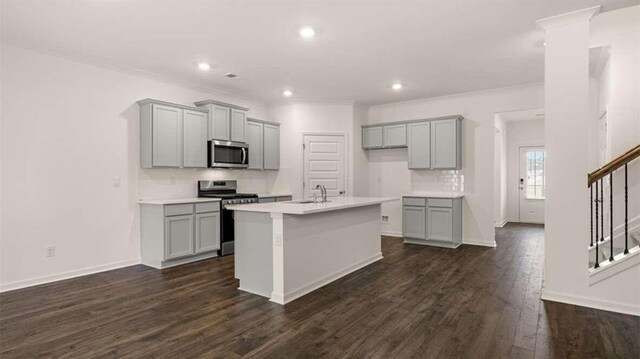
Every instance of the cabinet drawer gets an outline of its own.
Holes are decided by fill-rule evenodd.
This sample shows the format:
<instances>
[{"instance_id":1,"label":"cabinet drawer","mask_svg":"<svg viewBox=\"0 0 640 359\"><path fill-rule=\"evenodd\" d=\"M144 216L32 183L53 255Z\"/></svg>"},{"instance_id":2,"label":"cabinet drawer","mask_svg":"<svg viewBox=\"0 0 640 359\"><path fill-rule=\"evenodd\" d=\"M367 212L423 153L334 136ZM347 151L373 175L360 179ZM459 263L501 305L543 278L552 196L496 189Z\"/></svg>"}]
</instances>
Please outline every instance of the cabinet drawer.
<instances>
[{"instance_id":1,"label":"cabinet drawer","mask_svg":"<svg viewBox=\"0 0 640 359\"><path fill-rule=\"evenodd\" d=\"M425 198L413 197L403 197L403 205L408 206L418 206L425 207L426 205L426 200Z\"/></svg>"},{"instance_id":2,"label":"cabinet drawer","mask_svg":"<svg viewBox=\"0 0 640 359\"><path fill-rule=\"evenodd\" d=\"M452 206L453 201L452 199L434 198L430 198L429 197L428 202L429 207L444 207L451 208Z\"/></svg>"},{"instance_id":3,"label":"cabinet drawer","mask_svg":"<svg viewBox=\"0 0 640 359\"><path fill-rule=\"evenodd\" d=\"M195 207L196 211L196 213L217 212L220 210L219 203L220 202L206 202L204 203L196 203Z\"/></svg>"},{"instance_id":4,"label":"cabinet drawer","mask_svg":"<svg viewBox=\"0 0 640 359\"><path fill-rule=\"evenodd\" d=\"M276 198L274 197L269 197L265 198L260 198L258 199L258 203L267 203L276 202Z\"/></svg>"},{"instance_id":5,"label":"cabinet drawer","mask_svg":"<svg viewBox=\"0 0 640 359\"><path fill-rule=\"evenodd\" d=\"M292 200L292 196L281 196L276 198L276 202L292 201L290 200Z\"/></svg>"},{"instance_id":6,"label":"cabinet drawer","mask_svg":"<svg viewBox=\"0 0 640 359\"><path fill-rule=\"evenodd\" d=\"M181 204L169 205L165 205L164 210L165 216L171 216L182 215L193 214L193 204L189 203L190 204Z\"/></svg>"}]
</instances>

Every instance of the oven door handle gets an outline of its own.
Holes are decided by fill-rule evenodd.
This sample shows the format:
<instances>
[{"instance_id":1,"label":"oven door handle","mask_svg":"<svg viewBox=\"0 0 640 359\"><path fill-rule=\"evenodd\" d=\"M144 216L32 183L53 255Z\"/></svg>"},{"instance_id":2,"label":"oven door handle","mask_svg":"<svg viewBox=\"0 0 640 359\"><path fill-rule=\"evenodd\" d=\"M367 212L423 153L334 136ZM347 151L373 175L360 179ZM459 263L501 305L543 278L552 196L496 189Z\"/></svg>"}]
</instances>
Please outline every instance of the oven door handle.
<instances>
[{"instance_id":1,"label":"oven door handle","mask_svg":"<svg viewBox=\"0 0 640 359\"><path fill-rule=\"evenodd\" d=\"M247 164L246 157L246 150L243 146L243 148L241 148L242 152L242 164Z\"/></svg>"}]
</instances>

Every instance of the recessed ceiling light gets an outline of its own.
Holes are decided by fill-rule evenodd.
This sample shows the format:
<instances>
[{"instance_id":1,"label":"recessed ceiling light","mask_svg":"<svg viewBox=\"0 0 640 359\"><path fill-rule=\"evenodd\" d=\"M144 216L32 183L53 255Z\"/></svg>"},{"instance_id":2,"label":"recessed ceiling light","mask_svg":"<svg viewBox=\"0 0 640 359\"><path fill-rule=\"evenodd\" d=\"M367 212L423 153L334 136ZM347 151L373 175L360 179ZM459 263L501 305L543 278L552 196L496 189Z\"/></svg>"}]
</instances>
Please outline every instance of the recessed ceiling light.
<instances>
[{"instance_id":1,"label":"recessed ceiling light","mask_svg":"<svg viewBox=\"0 0 640 359\"><path fill-rule=\"evenodd\" d=\"M402 89L403 85L400 83L395 83L392 85L392 89L397 90L398 90Z\"/></svg>"},{"instance_id":2,"label":"recessed ceiling light","mask_svg":"<svg viewBox=\"0 0 640 359\"><path fill-rule=\"evenodd\" d=\"M546 47L546 42L543 42L542 45L544 47Z\"/></svg>"},{"instance_id":3,"label":"recessed ceiling light","mask_svg":"<svg viewBox=\"0 0 640 359\"><path fill-rule=\"evenodd\" d=\"M206 63L203 62L198 64L198 68L201 70L206 71L210 69L210 65L207 63Z\"/></svg>"},{"instance_id":4,"label":"recessed ceiling light","mask_svg":"<svg viewBox=\"0 0 640 359\"><path fill-rule=\"evenodd\" d=\"M309 39L315 36L315 31L312 27L308 26L305 26L300 29L299 33L302 38Z\"/></svg>"},{"instance_id":5,"label":"recessed ceiling light","mask_svg":"<svg viewBox=\"0 0 640 359\"><path fill-rule=\"evenodd\" d=\"M288 90L284 90L286 91L283 91L283 95L286 97L288 97L292 96L292 91Z\"/></svg>"}]
</instances>

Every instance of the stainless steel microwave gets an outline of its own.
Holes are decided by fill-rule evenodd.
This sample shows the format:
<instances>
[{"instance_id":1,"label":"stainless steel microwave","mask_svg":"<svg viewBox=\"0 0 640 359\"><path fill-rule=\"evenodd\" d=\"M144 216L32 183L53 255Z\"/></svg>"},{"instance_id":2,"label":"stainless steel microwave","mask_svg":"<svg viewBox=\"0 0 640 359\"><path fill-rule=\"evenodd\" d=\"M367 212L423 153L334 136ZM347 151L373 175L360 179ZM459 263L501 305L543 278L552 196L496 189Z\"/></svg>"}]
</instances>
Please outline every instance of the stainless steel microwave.
<instances>
[{"instance_id":1,"label":"stainless steel microwave","mask_svg":"<svg viewBox=\"0 0 640 359\"><path fill-rule=\"evenodd\" d=\"M248 168L248 154L249 149L247 143L228 141L210 140L208 143L208 167L213 168Z\"/></svg>"}]
</instances>

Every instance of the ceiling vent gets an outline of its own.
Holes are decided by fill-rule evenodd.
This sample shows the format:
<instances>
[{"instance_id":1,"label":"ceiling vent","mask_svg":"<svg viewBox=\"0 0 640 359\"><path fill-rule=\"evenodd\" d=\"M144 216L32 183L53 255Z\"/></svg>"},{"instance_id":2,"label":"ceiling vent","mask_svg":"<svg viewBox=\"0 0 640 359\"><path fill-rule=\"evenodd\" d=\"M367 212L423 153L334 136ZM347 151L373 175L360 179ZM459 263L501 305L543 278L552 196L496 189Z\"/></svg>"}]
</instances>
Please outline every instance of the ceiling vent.
<instances>
[{"instance_id":1,"label":"ceiling vent","mask_svg":"<svg viewBox=\"0 0 640 359\"><path fill-rule=\"evenodd\" d=\"M228 73L224 75L225 77L230 78L232 79L237 77L237 75L232 73Z\"/></svg>"}]
</instances>

